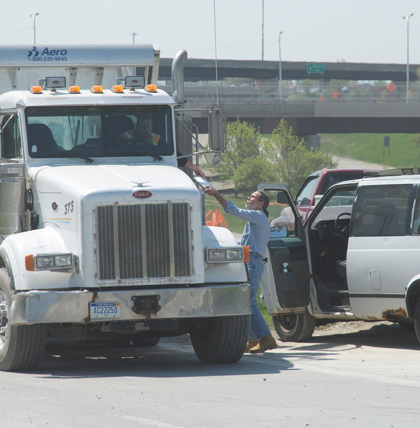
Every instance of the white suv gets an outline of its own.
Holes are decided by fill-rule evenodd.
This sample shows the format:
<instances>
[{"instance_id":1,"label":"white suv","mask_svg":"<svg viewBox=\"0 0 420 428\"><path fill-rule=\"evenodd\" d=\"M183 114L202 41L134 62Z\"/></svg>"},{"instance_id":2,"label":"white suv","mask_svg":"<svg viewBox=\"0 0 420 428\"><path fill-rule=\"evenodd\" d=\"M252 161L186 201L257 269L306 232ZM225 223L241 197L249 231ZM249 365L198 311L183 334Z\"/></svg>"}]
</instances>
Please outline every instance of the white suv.
<instances>
[{"instance_id":1,"label":"white suv","mask_svg":"<svg viewBox=\"0 0 420 428\"><path fill-rule=\"evenodd\" d=\"M279 337L284 341L304 341L311 337L316 323L350 320L385 320L397 322L405 329L415 331L420 342L420 171L416 169L382 171L374 177L340 183L330 188L321 200L303 227L289 191L285 186L272 183L263 183L258 187L270 193L275 192L277 201L284 208L290 207L293 213L294 228L284 224L275 227L267 249L267 263L261 287L263 303L270 311Z\"/></svg>"}]
</instances>

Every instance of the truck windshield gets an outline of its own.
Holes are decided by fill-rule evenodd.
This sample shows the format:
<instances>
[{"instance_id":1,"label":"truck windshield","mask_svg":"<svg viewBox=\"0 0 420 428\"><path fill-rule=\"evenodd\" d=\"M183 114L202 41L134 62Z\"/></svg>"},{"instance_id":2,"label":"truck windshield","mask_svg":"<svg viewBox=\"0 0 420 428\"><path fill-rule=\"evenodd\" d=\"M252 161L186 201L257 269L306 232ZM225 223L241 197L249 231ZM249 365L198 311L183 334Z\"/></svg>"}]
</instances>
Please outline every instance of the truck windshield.
<instances>
[{"instance_id":1,"label":"truck windshield","mask_svg":"<svg viewBox=\"0 0 420 428\"><path fill-rule=\"evenodd\" d=\"M91 157L146 156L153 156L172 155L174 151L171 112L170 106L117 106L97 107L68 106L64 107L31 107L26 109L26 120L28 140L28 151L31 158L49 158L81 156Z\"/></svg>"}]
</instances>

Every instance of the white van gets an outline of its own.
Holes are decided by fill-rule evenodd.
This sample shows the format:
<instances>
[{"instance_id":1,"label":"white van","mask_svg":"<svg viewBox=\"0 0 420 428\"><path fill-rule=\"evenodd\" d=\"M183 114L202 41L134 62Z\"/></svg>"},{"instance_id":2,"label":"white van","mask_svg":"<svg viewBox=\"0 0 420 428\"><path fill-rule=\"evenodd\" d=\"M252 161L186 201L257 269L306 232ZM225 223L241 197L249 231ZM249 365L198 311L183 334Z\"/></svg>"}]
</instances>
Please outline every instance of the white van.
<instances>
[{"instance_id":1,"label":"white van","mask_svg":"<svg viewBox=\"0 0 420 428\"><path fill-rule=\"evenodd\" d=\"M420 171L415 169L381 171L374 177L340 183L330 188L321 200L303 227L289 191L285 186L273 183L261 183L258 188L269 193L272 201L276 200L283 208L290 207L294 215L294 228L280 224L273 228L266 255L267 263L261 286L263 303L271 313L277 333L282 341L305 341L311 337L316 324L338 321L355 320L375 321L382 320L397 322L405 329L415 331L420 342L420 191Z\"/></svg>"}]
</instances>

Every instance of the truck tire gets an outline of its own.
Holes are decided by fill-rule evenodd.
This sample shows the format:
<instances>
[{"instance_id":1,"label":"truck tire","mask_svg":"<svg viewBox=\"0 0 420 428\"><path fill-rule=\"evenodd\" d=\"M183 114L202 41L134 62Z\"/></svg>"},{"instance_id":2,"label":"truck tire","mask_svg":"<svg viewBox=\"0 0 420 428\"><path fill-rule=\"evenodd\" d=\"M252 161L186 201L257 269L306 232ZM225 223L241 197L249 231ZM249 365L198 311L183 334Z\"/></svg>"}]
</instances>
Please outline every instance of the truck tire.
<instances>
[{"instance_id":1,"label":"truck tire","mask_svg":"<svg viewBox=\"0 0 420 428\"><path fill-rule=\"evenodd\" d=\"M199 328L195 327L191 330L190 335L191 343L198 358L205 363L234 363L240 360L245 350L249 332L250 324L250 315L243 315L239 316L229 316L217 317L204 320L205 328Z\"/></svg>"},{"instance_id":2,"label":"truck tire","mask_svg":"<svg viewBox=\"0 0 420 428\"><path fill-rule=\"evenodd\" d=\"M416 305L414 317L414 326L416 335L419 342L420 342L420 298L419 298Z\"/></svg>"},{"instance_id":3,"label":"truck tire","mask_svg":"<svg viewBox=\"0 0 420 428\"><path fill-rule=\"evenodd\" d=\"M0 370L5 371L23 371L35 369L39 365L44 354L46 344L47 332L47 328L45 324L25 325L21 325L17 326L9 324L9 315L12 294L10 289L11 281L9 274L5 268L0 268Z\"/></svg>"},{"instance_id":4,"label":"truck tire","mask_svg":"<svg viewBox=\"0 0 420 428\"><path fill-rule=\"evenodd\" d=\"M302 342L311 338L315 329L316 319L305 308L305 312L296 314L279 314L272 316L275 329L281 341L286 342Z\"/></svg>"},{"instance_id":5,"label":"truck tire","mask_svg":"<svg viewBox=\"0 0 420 428\"><path fill-rule=\"evenodd\" d=\"M159 343L160 339L159 337L132 337L131 340L132 341L134 346L139 347L150 347L155 346Z\"/></svg>"}]
</instances>

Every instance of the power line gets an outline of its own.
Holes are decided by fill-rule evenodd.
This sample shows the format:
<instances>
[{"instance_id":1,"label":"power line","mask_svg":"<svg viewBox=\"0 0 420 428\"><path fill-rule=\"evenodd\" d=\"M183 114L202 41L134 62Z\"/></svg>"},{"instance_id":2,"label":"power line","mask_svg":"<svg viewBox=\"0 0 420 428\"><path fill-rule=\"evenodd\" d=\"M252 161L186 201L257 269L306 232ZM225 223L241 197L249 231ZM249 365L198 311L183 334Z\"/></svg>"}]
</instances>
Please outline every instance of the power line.
<instances>
[{"instance_id":1,"label":"power line","mask_svg":"<svg viewBox=\"0 0 420 428\"><path fill-rule=\"evenodd\" d=\"M26 27L22 29L9 31L8 32L4 32L0 33L0 35L12 33L23 31L28 29L32 29L34 27L30 26L32 27Z\"/></svg>"}]
</instances>

